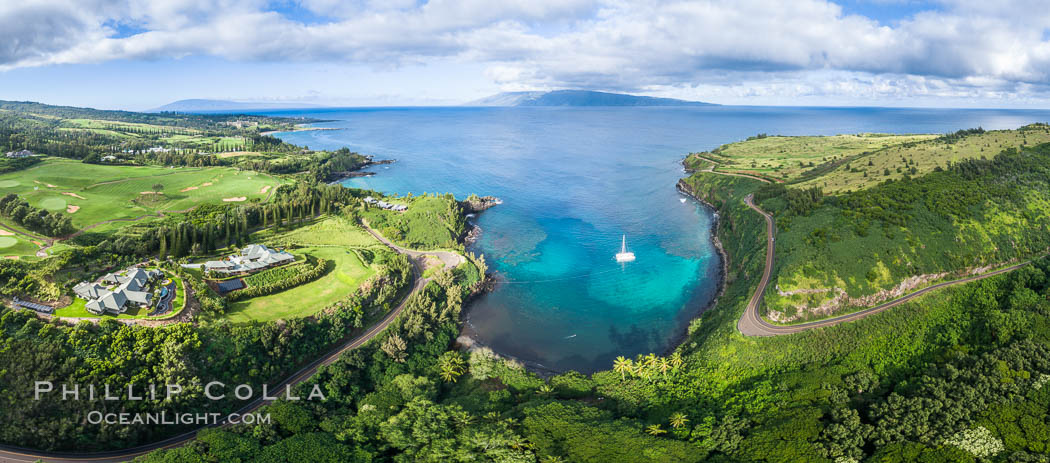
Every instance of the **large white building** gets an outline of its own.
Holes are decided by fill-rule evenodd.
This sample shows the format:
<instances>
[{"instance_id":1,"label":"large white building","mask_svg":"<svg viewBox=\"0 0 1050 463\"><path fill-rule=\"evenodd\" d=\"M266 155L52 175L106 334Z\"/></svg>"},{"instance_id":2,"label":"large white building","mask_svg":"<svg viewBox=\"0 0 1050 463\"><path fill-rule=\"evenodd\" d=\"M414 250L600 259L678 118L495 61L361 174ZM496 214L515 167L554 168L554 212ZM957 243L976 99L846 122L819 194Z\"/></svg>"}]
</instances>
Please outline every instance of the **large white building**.
<instances>
[{"instance_id":1,"label":"large white building","mask_svg":"<svg viewBox=\"0 0 1050 463\"><path fill-rule=\"evenodd\" d=\"M76 295L88 301L86 307L89 312L101 315L107 313L115 315L125 312L130 305L142 307L148 307L151 303L152 294L149 290L149 284L163 274L157 270L151 270L147 271L140 268L130 268L121 273L111 273L104 276L100 281L105 284L112 285L108 288L98 283L83 282L77 285L73 289Z\"/></svg>"},{"instance_id":2,"label":"large white building","mask_svg":"<svg viewBox=\"0 0 1050 463\"><path fill-rule=\"evenodd\" d=\"M229 274L242 273L249 273L296 260L293 255L285 251L278 251L261 244L253 244L243 248L240 255L231 255L227 259L216 261L208 261L203 264L203 270Z\"/></svg>"}]
</instances>

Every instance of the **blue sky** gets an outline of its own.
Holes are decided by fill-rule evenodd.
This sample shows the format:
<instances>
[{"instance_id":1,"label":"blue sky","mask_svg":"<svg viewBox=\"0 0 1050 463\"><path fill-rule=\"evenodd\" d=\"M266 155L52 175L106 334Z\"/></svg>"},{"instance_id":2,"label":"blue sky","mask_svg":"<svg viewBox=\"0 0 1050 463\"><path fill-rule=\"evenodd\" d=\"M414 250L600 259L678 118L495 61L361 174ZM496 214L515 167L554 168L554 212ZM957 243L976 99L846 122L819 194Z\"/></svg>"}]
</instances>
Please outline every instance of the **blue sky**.
<instances>
[{"instance_id":1,"label":"blue sky","mask_svg":"<svg viewBox=\"0 0 1050 463\"><path fill-rule=\"evenodd\" d=\"M1050 12L1044 1L906 0L705 0L687 1L609 0L355 0L33 0L0 4L0 98L121 109L147 109L187 97L347 106L456 104L503 91L579 88L691 99L727 104L982 107L1050 108Z\"/></svg>"}]
</instances>

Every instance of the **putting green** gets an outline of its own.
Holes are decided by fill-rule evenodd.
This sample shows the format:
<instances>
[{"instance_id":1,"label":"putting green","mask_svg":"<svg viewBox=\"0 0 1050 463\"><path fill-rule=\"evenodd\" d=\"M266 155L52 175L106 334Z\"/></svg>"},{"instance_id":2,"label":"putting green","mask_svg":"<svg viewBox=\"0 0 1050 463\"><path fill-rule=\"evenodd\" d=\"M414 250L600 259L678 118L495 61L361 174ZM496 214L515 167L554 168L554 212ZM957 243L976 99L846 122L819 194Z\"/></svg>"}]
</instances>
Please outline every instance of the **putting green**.
<instances>
[{"instance_id":1,"label":"putting green","mask_svg":"<svg viewBox=\"0 0 1050 463\"><path fill-rule=\"evenodd\" d=\"M19 242L16 238L9 236L0 236L0 249L12 247Z\"/></svg>"},{"instance_id":2,"label":"putting green","mask_svg":"<svg viewBox=\"0 0 1050 463\"><path fill-rule=\"evenodd\" d=\"M62 210L66 210L67 203L64 199L57 197L49 197L40 201L40 207L49 210L55 211Z\"/></svg>"},{"instance_id":3,"label":"putting green","mask_svg":"<svg viewBox=\"0 0 1050 463\"><path fill-rule=\"evenodd\" d=\"M9 188L14 187L20 185L20 182L16 180L2 180L4 181L0 181L0 188Z\"/></svg>"}]
</instances>

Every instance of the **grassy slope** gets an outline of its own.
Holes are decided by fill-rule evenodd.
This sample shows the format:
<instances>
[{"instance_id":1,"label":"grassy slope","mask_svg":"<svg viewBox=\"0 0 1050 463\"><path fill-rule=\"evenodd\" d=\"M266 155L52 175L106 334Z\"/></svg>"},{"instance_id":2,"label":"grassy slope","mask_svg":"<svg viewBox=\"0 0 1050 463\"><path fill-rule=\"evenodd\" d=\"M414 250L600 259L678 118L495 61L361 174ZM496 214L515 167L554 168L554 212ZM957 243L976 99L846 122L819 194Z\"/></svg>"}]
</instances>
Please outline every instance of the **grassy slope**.
<instances>
[{"instance_id":1,"label":"grassy slope","mask_svg":"<svg viewBox=\"0 0 1050 463\"><path fill-rule=\"evenodd\" d=\"M798 183L802 187L820 186L828 193L868 188L888 179L900 179L907 175L921 175L953 162L984 157L990 158L1004 149L1023 145L1032 146L1050 141L1050 127L1034 125L1014 130L997 130L966 137L954 143L947 143L936 135L910 135L868 134L825 136L773 136L751 139L722 146L710 152L697 154L720 162L719 171L749 171ZM701 162L695 162L699 166L707 167Z\"/></svg>"},{"instance_id":2,"label":"grassy slope","mask_svg":"<svg viewBox=\"0 0 1050 463\"><path fill-rule=\"evenodd\" d=\"M908 142L927 140L936 137L931 135L858 134L853 135L819 136L771 136L760 138L753 137L745 141L724 145L709 153L699 153L703 156L721 161L721 170L732 171L751 171L778 178L793 179L819 164L882 149L886 147Z\"/></svg>"},{"instance_id":3,"label":"grassy slope","mask_svg":"<svg viewBox=\"0 0 1050 463\"><path fill-rule=\"evenodd\" d=\"M1050 184L1041 170L1049 160L977 184L955 174L940 171L910 182L873 187L861 173L842 175L845 165L818 178L799 183L789 182L788 188L805 188L824 181L850 181L850 189L863 191L827 199L810 213L795 214L788 210L784 196L760 203L778 218L777 265L772 284L767 291L765 308L777 311L784 320L807 320L874 304L874 299L860 300L881 291L896 289L901 282L918 275L929 275L924 281L911 282L906 292L928 285L934 281L954 278L958 272L1034 256L1046 250L1044 236L1050 228ZM971 135L946 145L943 139L908 144L877 151L849 162L854 166L865 165L870 157L876 167L888 159L901 159L898 149L910 153L905 159L929 156L908 164L925 174L953 159L990 157L1011 143L1028 143L1050 136L1050 127L1032 125L1021 130L988 132ZM724 159L727 153L752 153L768 158L785 147L813 144L818 139L829 143L837 137L767 137L721 148L713 157ZM697 170L707 166L694 155L686 164ZM885 209L900 222L892 224L878 218ZM855 300L832 303L841 290ZM780 296L777 289L796 294ZM948 272L936 279L931 275ZM709 185L721 180L705 180Z\"/></svg>"},{"instance_id":4,"label":"grassy slope","mask_svg":"<svg viewBox=\"0 0 1050 463\"><path fill-rule=\"evenodd\" d=\"M28 169L0 176L0 185L13 185L0 188L0 194L17 193L33 205L53 209L62 203L62 211L68 205L75 205L81 208L72 215L75 226L80 227L111 219L135 217L160 211L187 209L202 202L220 202L223 198L242 197L263 199L267 196L260 191L268 184L272 190L281 181L269 175L227 168L181 168L112 166L87 164L59 158L50 158L42 163ZM141 192L150 190L156 182L165 186L162 199L146 200ZM73 193L85 199L62 194ZM180 191L190 187L198 187L192 190ZM210 187L202 185L211 181Z\"/></svg>"},{"instance_id":5,"label":"grassy slope","mask_svg":"<svg viewBox=\"0 0 1050 463\"><path fill-rule=\"evenodd\" d=\"M253 239L273 244L306 246L295 250L296 254L307 254L333 262L333 269L317 280L280 292L233 303L227 316L233 322L261 321L308 316L349 295L365 280L376 272L373 268L363 263L353 249L380 245L369 233L339 218L326 218L306 226L284 233L268 230L254 235Z\"/></svg>"},{"instance_id":6,"label":"grassy slope","mask_svg":"<svg viewBox=\"0 0 1050 463\"><path fill-rule=\"evenodd\" d=\"M967 336L988 337L988 331L981 319L985 307L975 307L974 301L985 300L1011 278L1005 275L958 287L949 288L873 316L846 324L786 336L768 337L744 337L735 328L757 283L763 267L764 229L760 217L742 204L743 197L758 186L757 181L698 172L685 180L697 194L719 207L721 223L718 234L730 256L726 290L715 305L694 322L681 349L688 355L690 368L685 375L651 395L641 384L619 384L619 375L612 371L597 373L595 378L610 385L596 391L611 402L645 403L649 422L664 423L672 412L684 412L696 423L724 415L748 416L747 435L734 453L742 461L823 461L813 444L830 420L826 412L833 388L843 387L846 377L869 371L886 382L900 381L921 372L927 364L943 362L955 352L966 352L965 343L984 342ZM982 413L981 423L1001 436L1017 424L1007 405ZM1030 310L1026 323L1043 343L1050 337L1050 316ZM1012 448L1024 446L1014 442Z\"/></svg>"}]
</instances>

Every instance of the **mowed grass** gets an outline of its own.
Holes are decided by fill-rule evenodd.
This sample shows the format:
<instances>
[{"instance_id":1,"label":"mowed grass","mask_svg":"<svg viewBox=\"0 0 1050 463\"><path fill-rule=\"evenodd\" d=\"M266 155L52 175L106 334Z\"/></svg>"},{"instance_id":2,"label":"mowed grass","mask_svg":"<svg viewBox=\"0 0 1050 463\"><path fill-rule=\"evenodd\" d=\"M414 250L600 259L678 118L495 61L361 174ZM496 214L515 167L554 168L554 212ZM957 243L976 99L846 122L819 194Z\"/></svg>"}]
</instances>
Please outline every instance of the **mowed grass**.
<instances>
[{"instance_id":1,"label":"mowed grass","mask_svg":"<svg viewBox=\"0 0 1050 463\"><path fill-rule=\"evenodd\" d=\"M360 227L341 217L324 217L294 230L283 232L276 232L271 229L253 235L253 239L265 241L272 241L283 246L296 245L330 245L356 247L368 247L380 244L373 236Z\"/></svg>"},{"instance_id":2,"label":"mowed grass","mask_svg":"<svg viewBox=\"0 0 1050 463\"><path fill-rule=\"evenodd\" d=\"M152 166L116 166L87 164L62 158L49 158L40 164L21 171L0 175L0 194L17 193L35 206L55 211L69 211L74 206L79 209L71 213L74 225L80 228L108 220L133 218L158 212L185 210L204 202L222 202L224 198L264 199L263 187L270 186L270 192L283 181L269 175L223 167L197 168L172 168ZM143 194L152 190L156 183L164 186L161 195Z\"/></svg>"},{"instance_id":3,"label":"mowed grass","mask_svg":"<svg viewBox=\"0 0 1050 463\"><path fill-rule=\"evenodd\" d=\"M867 134L824 136L767 136L724 145L710 152L698 153L687 158L686 165L698 171L708 166L699 156L720 162L715 170L729 172L750 172L790 182L799 187L821 187L827 194L868 188L884 181L901 179L906 175L915 177L966 159L991 158L1005 149L1036 145L1050 141L1050 127L1043 125L1033 125L1011 130L997 130L973 135L948 143L936 134L902 135L884 134Z\"/></svg>"},{"instance_id":4,"label":"mowed grass","mask_svg":"<svg viewBox=\"0 0 1050 463\"><path fill-rule=\"evenodd\" d=\"M820 164L867 152L873 152L887 147L909 142L923 141L936 137L936 135L901 135L864 133L866 134L825 136L768 136L724 145L709 153L700 153L701 156L714 159L720 162L719 170L732 171L749 171L787 180L798 177L804 172Z\"/></svg>"},{"instance_id":5,"label":"mowed grass","mask_svg":"<svg viewBox=\"0 0 1050 463\"><path fill-rule=\"evenodd\" d=\"M353 293L363 281L375 273L374 269L361 261L357 254L351 248L339 246L299 248L294 251L298 254L309 254L315 257L332 261L333 267L328 273L314 281L277 293L236 302L231 304L226 318L234 322L265 321L309 316Z\"/></svg>"},{"instance_id":6,"label":"mowed grass","mask_svg":"<svg viewBox=\"0 0 1050 463\"><path fill-rule=\"evenodd\" d=\"M949 162L953 163L968 159L991 158L1006 149L1037 145L1043 143L1050 142L1050 126L1034 125L1012 130L998 130L967 136L953 143L933 139L914 144L894 145L859 158L847 165L842 165L820 177L798 184L803 187L816 186L822 187L826 192L837 192L867 188L889 179L897 180L906 175L914 177L930 172L939 167L945 168Z\"/></svg>"},{"instance_id":7,"label":"mowed grass","mask_svg":"<svg viewBox=\"0 0 1050 463\"><path fill-rule=\"evenodd\" d=\"M39 247L22 236L14 235L4 235L0 237L0 255L4 258L35 258Z\"/></svg>"}]
</instances>

